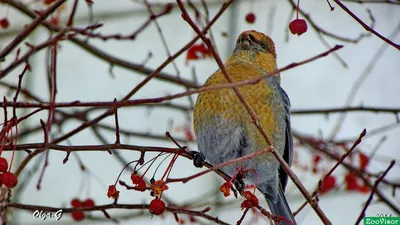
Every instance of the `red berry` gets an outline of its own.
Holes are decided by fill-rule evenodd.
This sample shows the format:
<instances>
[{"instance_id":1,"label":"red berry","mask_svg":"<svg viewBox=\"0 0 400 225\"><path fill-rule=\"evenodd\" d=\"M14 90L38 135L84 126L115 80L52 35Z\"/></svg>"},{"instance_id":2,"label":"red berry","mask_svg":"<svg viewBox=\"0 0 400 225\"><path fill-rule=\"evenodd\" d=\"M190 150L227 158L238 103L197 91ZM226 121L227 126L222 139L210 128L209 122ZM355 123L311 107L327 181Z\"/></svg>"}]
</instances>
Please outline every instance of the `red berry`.
<instances>
[{"instance_id":1,"label":"red berry","mask_svg":"<svg viewBox=\"0 0 400 225\"><path fill-rule=\"evenodd\" d=\"M7 29L9 27L9 23L7 18L5 17L3 18L1 18L0 21L0 27L4 29Z\"/></svg>"},{"instance_id":2,"label":"red berry","mask_svg":"<svg viewBox=\"0 0 400 225\"><path fill-rule=\"evenodd\" d=\"M319 155L314 155L313 160L314 163L317 164L320 162L321 158L321 156Z\"/></svg>"},{"instance_id":3,"label":"red berry","mask_svg":"<svg viewBox=\"0 0 400 225\"><path fill-rule=\"evenodd\" d=\"M78 221L82 221L85 217L85 216L84 212L80 211L75 211L77 212L72 212L72 216L73 220Z\"/></svg>"},{"instance_id":4,"label":"red berry","mask_svg":"<svg viewBox=\"0 0 400 225\"><path fill-rule=\"evenodd\" d=\"M161 215L165 210L165 204L162 200L155 198L157 199L154 199L150 202L149 209L150 212L156 215Z\"/></svg>"},{"instance_id":5,"label":"red berry","mask_svg":"<svg viewBox=\"0 0 400 225\"><path fill-rule=\"evenodd\" d=\"M226 197L230 195L230 192L232 185L230 182L225 182L224 184L220 186L220 190L224 195Z\"/></svg>"},{"instance_id":6,"label":"red berry","mask_svg":"<svg viewBox=\"0 0 400 225\"><path fill-rule=\"evenodd\" d=\"M137 173L132 173L131 175L131 179L133 184L137 186L134 187L136 188L134 189L142 192L146 191L147 187L146 189L146 184L142 177L136 174Z\"/></svg>"},{"instance_id":7,"label":"red berry","mask_svg":"<svg viewBox=\"0 0 400 225\"><path fill-rule=\"evenodd\" d=\"M84 206L83 205L83 204L79 199L75 198L73 200L72 198L70 205L71 203L71 207L72 206L75 208Z\"/></svg>"},{"instance_id":8,"label":"red berry","mask_svg":"<svg viewBox=\"0 0 400 225\"><path fill-rule=\"evenodd\" d=\"M330 190L335 187L336 179L334 176L330 175L331 176L326 177L322 184L321 189L321 193L325 193L329 191Z\"/></svg>"},{"instance_id":9,"label":"red berry","mask_svg":"<svg viewBox=\"0 0 400 225\"><path fill-rule=\"evenodd\" d=\"M295 19L289 24L289 28L292 34L295 34L300 35L306 32L307 30L307 24L305 20L301 19Z\"/></svg>"},{"instance_id":10,"label":"red berry","mask_svg":"<svg viewBox=\"0 0 400 225\"><path fill-rule=\"evenodd\" d=\"M242 209L252 208L254 206L250 200L247 199L245 200L241 203L241 209L244 210Z\"/></svg>"},{"instance_id":11,"label":"red berry","mask_svg":"<svg viewBox=\"0 0 400 225\"><path fill-rule=\"evenodd\" d=\"M115 185L110 185L108 189L108 190L107 194L108 198L112 198L117 199L119 198L119 191L117 190Z\"/></svg>"},{"instance_id":12,"label":"red berry","mask_svg":"<svg viewBox=\"0 0 400 225\"><path fill-rule=\"evenodd\" d=\"M259 204L258 198L252 193L249 191L245 191L243 195L246 199L241 204L241 206L242 210L246 208L251 208L255 206L258 206Z\"/></svg>"},{"instance_id":13,"label":"red berry","mask_svg":"<svg viewBox=\"0 0 400 225\"><path fill-rule=\"evenodd\" d=\"M14 174L10 172L5 172L1 174L0 177L1 182L7 187L9 188L13 188L17 185L18 181L17 176Z\"/></svg>"},{"instance_id":14,"label":"red berry","mask_svg":"<svg viewBox=\"0 0 400 225\"><path fill-rule=\"evenodd\" d=\"M95 205L94 201L91 199L89 198L85 200L82 204L84 207L94 207Z\"/></svg>"},{"instance_id":15,"label":"red berry","mask_svg":"<svg viewBox=\"0 0 400 225\"><path fill-rule=\"evenodd\" d=\"M251 23L249 24L253 24L255 21L256 17L254 13L248 13L245 18L246 22Z\"/></svg>"},{"instance_id":16,"label":"red berry","mask_svg":"<svg viewBox=\"0 0 400 225\"><path fill-rule=\"evenodd\" d=\"M174 4L172 3L167 3L164 7L165 14L166 13L170 13L174 7Z\"/></svg>"},{"instance_id":17,"label":"red berry","mask_svg":"<svg viewBox=\"0 0 400 225\"><path fill-rule=\"evenodd\" d=\"M359 187L359 191L362 193L369 193L370 190L368 186L366 185Z\"/></svg>"},{"instance_id":18,"label":"red berry","mask_svg":"<svg viewBox=\"0 0 400 225\"><path fill-rule=\"evenodd\" d=\"M243 196L248 200L249 200L252 205L255 206L259 205L259 201L257 197L252 193L249 191L245 191Z\"/></svg>"},{"instance_id":19,"label":"red berry","mask_svg":"<svg viewBox=\"0 0 400 225\"><path fill-rule=\"evenodd\" d=\"M0 157L0 172L6 172L8 168L8 163L6 159L2 157Z\"/></svg>"},{"instance_id":20,"label":"red berry","mask_svg":"<svg viewBox=\"0 0 400 225\"><path fill-rule=\"evenodd\" d=\"M369 163L370 159L368 156L363 153L361 153L359 154L360 164L360 169L361 171L365 171L365 170L367 167Z\"/></svg>"},{"instance_id":21,"label":"red berry","mask_svg":"<svg viewBox=\"0 0 400 225\"><path fill-rule=\"evenodd\" d=\"M45 5L49 5L53 3L54 2L56 1L54 0L43 0L43 4Z\"/></svg>"},{"instance_id":22,"label":"red berry","mask_svg":"<svg viewBox=\"0 0 400 225\"><path fill-rule=\"evenodd\" d=\"M195 139L194 134L193 134L190 126L189 125L185 125L183 129L184 129L184 131L185 137L187 141L194 141ZM212 55L210 51L207 49L209 48L204 48L202 54L203 52L206 56L209 53Z\"/></svg>"},{"instance_id":23,"label":"red berry","mask_svg":"<svg viewBox=\"0 0 400 225\"><path fill-rule=\"evenodd\" d=\"M351 172L349 173L345 176L346 189L349 190L358 190L359 188L359 186L356 176L352 173Z\"/></svg>"},{"instance_id":24,"label":"red berry","mask_svg":"<svg viewBox=\"0 0 400 225\"><path fill-rule=\"evenodd\" d=\"M54 16L50 18L50 23L55 25L59 25L60 20L59 19L58 17Z\"/></svg>"},{"instance_id":25,"label":"red berry","mask_svg":"<svg viewBox=\"0 0 400 225\"><path fill-rule=\"evenodd\" d=\"M191 223L193 223L197 222L197 219L195 217L191 216L189 218Z\"/></svg>"}]
</instances>

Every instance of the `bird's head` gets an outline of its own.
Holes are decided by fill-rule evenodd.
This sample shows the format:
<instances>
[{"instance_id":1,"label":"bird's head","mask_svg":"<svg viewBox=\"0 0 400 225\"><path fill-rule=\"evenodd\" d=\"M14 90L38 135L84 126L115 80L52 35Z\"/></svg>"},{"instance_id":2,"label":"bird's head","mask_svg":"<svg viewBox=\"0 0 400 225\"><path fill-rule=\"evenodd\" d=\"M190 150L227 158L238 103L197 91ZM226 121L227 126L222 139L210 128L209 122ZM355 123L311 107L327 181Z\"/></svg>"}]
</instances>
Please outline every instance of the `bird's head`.
<instances>
[{"instance_id":1,"label":"bird's head","mask_svg":"<svg viewBox=\"0 0 400 225\"><path fill-rule=\"evenodd\" d=\"M238 62L243 63L243 62L251 64L258 67L262 73L266 73L271 72L277 69L276 60L276 55L274 43L271 38L264 34L253 30L249 30L241 33L238 38L235 49L232 55L228 59L227 63L234 63ZM279 73L272 76L277 78L278 82L280 82L280 77Z\"/></svg>"},{"instance_id":2,"label":"bird's head","mask_svg":"<svg viewBox=\"0 0 400 225\"><path fill-rule=\"evenodd\" d=\"M274 43L271 38L264 34L256 31L254 30L248 30L250 31L245 31L240 34L237 41L235 49L235 52L242 51L248 51L256 53L263 53L272 54L273 57L276 58L276 55Z\"/></svg>"}]
</instances>

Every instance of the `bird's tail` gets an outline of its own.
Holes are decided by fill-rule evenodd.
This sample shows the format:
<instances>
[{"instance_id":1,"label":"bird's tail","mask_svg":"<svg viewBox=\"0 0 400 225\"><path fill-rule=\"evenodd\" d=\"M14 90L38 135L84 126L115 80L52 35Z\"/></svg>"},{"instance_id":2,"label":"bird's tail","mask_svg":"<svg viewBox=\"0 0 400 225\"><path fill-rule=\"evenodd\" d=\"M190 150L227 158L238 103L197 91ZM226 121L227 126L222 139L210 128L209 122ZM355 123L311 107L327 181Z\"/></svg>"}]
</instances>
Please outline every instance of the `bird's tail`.
<instances>
[{"instance_id":1,"label":"bird's tail","mask_svg":"<svg viewBox=\"0 0 400 225\"><path fill-rule=\"evenodd\" d=\"M266 194L264 194L264 198L265 197L272 214L278 216L283 217L279 225L296 225L296 222L292 214L291 209L290 209L284 194L282 187L279 184L279 187L278 196L273 196L274 200Z\"/></svg>"}]
</instances>

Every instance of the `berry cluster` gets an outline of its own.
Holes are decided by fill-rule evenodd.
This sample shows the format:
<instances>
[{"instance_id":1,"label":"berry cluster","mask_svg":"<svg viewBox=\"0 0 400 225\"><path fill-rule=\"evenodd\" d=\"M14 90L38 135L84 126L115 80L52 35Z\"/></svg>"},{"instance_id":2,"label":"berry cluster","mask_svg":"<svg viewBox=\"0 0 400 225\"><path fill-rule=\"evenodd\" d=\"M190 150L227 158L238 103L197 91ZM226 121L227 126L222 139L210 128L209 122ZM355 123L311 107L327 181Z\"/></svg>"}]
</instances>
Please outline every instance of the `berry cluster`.
<instances>
[{"instance_id":1,"label":"berry cluster","mask_svg":"<svg viewBox=\"0 0 400 225\"><path fill-rule=\"evenodd\" d=\"M256 185L246 185L242 191L241 192L242 196L246 199L241 203L241 209L250 209L259 205L259 201L257 197L254 194L256 189ZM237 173L233 176L232 176L231 180L224 183L220 186L220 191L225 195L223 196L228 197L232 188L232 182L234 179L241 180L247 172L253 171L253 169L245 170L241 170L244 168L240 167L239 167L236 172ZM253 189L253 192L245 190L249 188Z\"/></svg>"},{"instance_id":2,"label":"berry cluster","mask_svg":"<svg viewBox=\"0 0 400 225\"><path fill-rule=\"evenodd\" d=\"M242 210L247 208L251 208L259 205L259 201L257 197L252 193L249 191L244 191L243 195L246 199L241 204L241 206Z\"/></svg>"},{"instance_id":3,"label":"berry cluster","mask_svg":"<svg viewBox=\"0 0 400 225\"><path fill-rule=\"evenodd\" d=\"M94 201L90 198L86 199L87 200L82 201L77 198L75 198L71 200L71 203L70 203L73 208L90 207L94 207L95 205ZM85 219L85 215L83 211L74 211L76 212L72 212L72 216L73 220L78 221L83 221L81 220Z\"/></svg>"},{"instance_id":4,"label":"berry cluster","mask_svg":"<svg viewBox=\"0 0 400 225\"><path fill-rule=\"evenodd\" d=\"M212 57L212 53L210 51L204 43L200 43L202 44L195 44L191 47L188 50L186 56L186 64L188 64L188 61L193 60L197 60L201 59L210 58Z\"/></svg>"},{"instance_id":5,"label":"berry cluster","mask_svg":"<svg viewBox=\"0 0 400 225\"><path fill-rule=\"evenodd\" d=\"M371 190L366 183L359 180L354 172L350 171L345 174L344 181L345 189L349 191L357 191L361 193L367 193ZM337 181L337 177L331 174L322 180L321 187L321 194L326 193L338 187ZM361 152L358 153L359 160L357 162L359 168L361 172L364 172L368 166L370 161L370 157ZM320 155L313 155L312 173L316 174L322 172L320 167L321 157ZM357 165L353 166L357 167Z\"/></svg>"},{"instance_id":6,"label":"berry cluster","mask_svg":"<svg viewBox=\"0 0 400 225\"><path fill-rule=\"evenodd\" d=\"M3 183L6 187L10 188L14 188L17 184L18 182L17 176L13 173L6 170L8 170L8 163L6 159L2 157L0 157L0 187Z\"/></svg>"},{"instance_id":7,"label":"berry cluster","mask_svg":"<svg viewBox=\"0 0 400 225\"><path fill-rule=\"evenodd\" d=\"M156 197L149 203L149 210L152 214L156 215L160 215L166 210L166 206L163 200L161 200L162 193L169 188L162 179L156 181L153 179L150 180L150 186L148 187L143 177L145 175L139 176L136 171L131 174L131 179L133 186L128 186L125 182L120 180L119 184L126 187L129 190L133 190L141 192L145 192L147 190L151 190L150 195ZM119 192L115 184L109 186L107 194L108 197L113 199L118 200L119 196Z\"/></svg>"}]
</instances>

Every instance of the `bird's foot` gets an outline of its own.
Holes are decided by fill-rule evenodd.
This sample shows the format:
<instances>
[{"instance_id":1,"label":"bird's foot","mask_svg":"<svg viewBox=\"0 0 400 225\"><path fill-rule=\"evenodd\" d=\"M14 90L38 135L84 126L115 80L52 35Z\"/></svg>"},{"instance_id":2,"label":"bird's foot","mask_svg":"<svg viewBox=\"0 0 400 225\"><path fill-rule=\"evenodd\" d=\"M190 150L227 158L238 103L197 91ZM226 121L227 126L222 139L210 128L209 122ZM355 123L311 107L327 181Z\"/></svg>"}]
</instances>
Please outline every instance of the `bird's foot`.
<instances>
[{"instance_id":1,"label":"bird's foot","mask_svg":"<svg viewBox=\"0 0 400 225\"><path fill-rule=\"evenodd\" d=\"M195 151L190 151L191 155L192 153L193 161L193 165L198 168L201 168L203 166L202 163L205 159L205 157L203 153Z\"/></svg>"},{"instance_id":2,"label":"bird's foot","mask_svg":"<svg viewBox=\"0 0 400 225\"><path fill-rule=\"evenodd\" d=\"M234 184L236 189L239 193L242 193L243 189L244 191L245 185L245 184L243 180L244 176L240 173L238 173L234 180Z\"/></svg>"}]
</instances>

